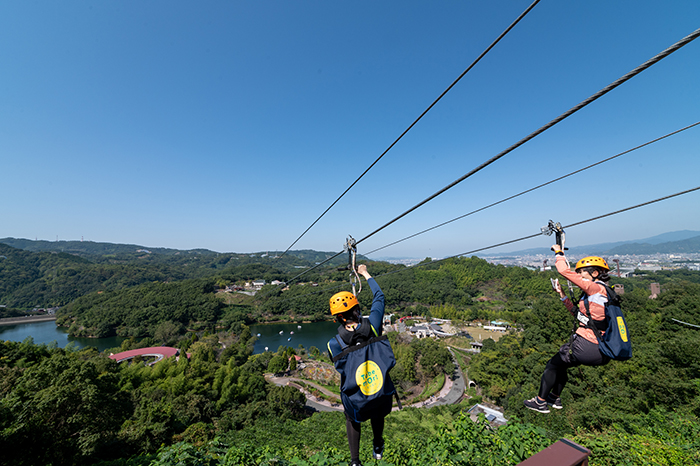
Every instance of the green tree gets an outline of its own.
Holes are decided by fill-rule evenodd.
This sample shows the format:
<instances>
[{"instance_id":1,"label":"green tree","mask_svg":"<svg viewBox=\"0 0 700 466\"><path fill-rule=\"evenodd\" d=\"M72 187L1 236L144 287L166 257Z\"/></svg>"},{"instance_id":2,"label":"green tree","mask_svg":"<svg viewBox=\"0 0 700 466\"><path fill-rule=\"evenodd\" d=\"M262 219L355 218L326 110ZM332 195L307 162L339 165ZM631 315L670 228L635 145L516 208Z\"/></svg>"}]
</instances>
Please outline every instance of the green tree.
<instances>
[{"instance_id":1,"label":"green tree","mask_svg":"<svg viewBox=\"0 0 700 466\"><path fill-rule=\"evenodd\" d=\"M288 361L284 355L285 354L276 354L270 361L268 367L268 371L274 374L278 374L282 373L286 371L288 366Z\"/></svg>"},{"instance_id":2,"label":"green tree","mask_svg":"<svg viewBox=\"0 0 700 466\"><path fill-rule=\"evenodd\" d=\"M64 354L61 350L55 355L28 369L18 378L12 390L2 401L12 425L1 433L3 456L11 463L16 465L47 464L66 465L84 462L97 457L108 448L130 410L125 394L120 392L117 384L116 363L97 360L93 357L82 359L90 353Z\"/></svg>"}]
</instances>

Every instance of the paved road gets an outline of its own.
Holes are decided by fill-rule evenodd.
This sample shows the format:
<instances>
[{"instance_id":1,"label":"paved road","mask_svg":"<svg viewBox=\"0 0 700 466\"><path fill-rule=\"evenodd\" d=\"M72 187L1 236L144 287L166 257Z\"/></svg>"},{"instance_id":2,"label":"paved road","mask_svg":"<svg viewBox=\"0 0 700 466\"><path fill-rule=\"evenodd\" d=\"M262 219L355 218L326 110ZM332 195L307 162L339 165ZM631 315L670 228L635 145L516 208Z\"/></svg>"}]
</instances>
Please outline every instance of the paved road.
<instances>
[{"instance_id":1,"label":"paved road","mask_svg":"<svg viewBox=\"0 0 700 466\"><path fill-rule=\"evenodd\" d=\"M56 315L41 315L39 316L32 316L16 317L4 318L0 319L0 325L5 325L5 326L22 324L29 323L33 323L49 321L56 321Z\"/></svg>"},{"instance_id":2,"label":"paved road","mask_svg":"<svg viewBox=\"0 0 700 466\"><path fill-rule=\"evenodd\" d=\"M452 355L455 366L455 371L452 382L452 385L448 393L444 394L441 393L439 398L435 401L425 406L430 407L442 405L453 404L459 402L465 393L466 385L462 370L452 352L451 348L447 347Z\"/></svg>"},{"instance_id":3,"label":"paved road","mask_svg":"<svg viewBox=\"0 0 700 466\"><path fill-rule=\"evenodd\" d=\"M306 397L306 406L317 411L344 411L338 395L311 381L294 377L277 377L270 375L266 375L265 378L270 382L280 386L295 384L296 381L311 386L320 391L325 395L333 398L337 402L331 402L321 398L317 398L300 385L295 385Z\"/></svg>"},{"instance_id":4,"label":"paved road","mask_svg":"<svg viewBox=\"0 0 700 466\"><path fill-rule=\"evenodd\" d=\"M466 387L464 376L458 363L453 354L453 361L455 365L455 372L452 378L446 377L445 385L437 395L426 401L411 405L406 405L412 407L431 407L443 405L454 404L460 401L464 395ZM343 411L338 395L310 381L293 377L275 377L267 374L265 379L277 385L287 385L291 383L300 382L312 386L326 395L338 401L333 403L323 399L316 398L303 388L300 389L306 396L307 401L305 406L320 411ZM452 353L452 349L448 348ZM395 407L394 410L399 409Z\"/></svg>"}]
</instances>

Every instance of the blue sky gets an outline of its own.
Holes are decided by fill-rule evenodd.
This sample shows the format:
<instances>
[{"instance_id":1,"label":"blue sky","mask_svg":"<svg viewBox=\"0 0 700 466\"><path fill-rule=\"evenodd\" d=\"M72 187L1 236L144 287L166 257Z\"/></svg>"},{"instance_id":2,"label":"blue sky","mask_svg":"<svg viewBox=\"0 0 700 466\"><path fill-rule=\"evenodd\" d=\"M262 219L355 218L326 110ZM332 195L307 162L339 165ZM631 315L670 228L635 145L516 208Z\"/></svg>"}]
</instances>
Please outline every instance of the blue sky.
<instances>
[{"instance_id":1,"label":"blue sky","mask_svg":"<svg viewBox=\"0 0 700 466\"><path fill-rule=\"evenodd\" d=\"M528 5L531 1L351 2L305 1L152 1L0 2L0 237L101 241L183 249L206 248L222 252L285 250ZM700 1L561 1L543 0L293 248L339 251L348 233L358 240L700 27ZM700 120L700 40L695 41L360 245L360 254L496 201ZM550 219L570 224L700 185L700 126L602 166L377 253L377 257L444 257L535 233ZM566 233L570 245L643 238L674 230L700 230L700 191L572 229ZM552 238L543 237L514 245L511 250L550 245Z\"/></svg>"}]
</instances>

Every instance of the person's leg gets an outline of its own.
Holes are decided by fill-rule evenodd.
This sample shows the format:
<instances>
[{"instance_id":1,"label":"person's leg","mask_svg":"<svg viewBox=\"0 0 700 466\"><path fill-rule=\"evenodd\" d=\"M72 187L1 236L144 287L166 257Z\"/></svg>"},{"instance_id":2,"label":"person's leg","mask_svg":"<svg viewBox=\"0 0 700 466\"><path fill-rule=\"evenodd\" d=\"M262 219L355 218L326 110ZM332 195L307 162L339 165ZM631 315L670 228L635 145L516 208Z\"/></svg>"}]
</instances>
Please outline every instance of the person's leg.
<instances>
[{"instance_id":1,"label":"person's leg","mask_svg":"<svg viewBox=\"0 0 700 466\"><path fill-rule=\"evenodd\" d=\"M355 422L351 420L347 413L345 413L346 417L346 429L351 457L351 462L360 465L359 455L359 451L361 432L361 424Z\"/></svg>"},{"instance_id":2,"label":"person's leg","mask_svg":"<svg viewBox=\"0 0 700 466\"><path fill-rule=\"evenodd\" d=\"M374 406L372 418L370 419L373 432L373 456L375 460L379 460L382 458L384 450L384 443L383 434L385 422L385 417L391 413L392 407L393 395L384 395L381 399L377 400L377 404Z\"/></svg>"},{"instance_id":3,"label":"person's leg","mask_svg":"<svg viewBox=\"0 0 700 466\"><path fill-rule=\"evenodd\" d=\"M606 364L610 359L600 353L598 345L589 341L578 335L574 335L570 346L567 344L562 346L559 353L549 361L542 379L540 391L537 398L544 399L550 405L558 409L562 408L560 396L568 380L568 368L583 365L595 366Z\"/></svg>"},{"instance_id":4,"label":"person's leg","mask_svg":"<svg viewBox=\"0 0 700 466\"><path fill-rule=\"evenodd\" d=\"M559 365L556 371L556 377L551 389L549 392L550 398L554 399L559 398L564 388L568 381L568 367L573 367L578 364L568 364L564 363Z\"/></svg>"},{"instance_id":5,"label":"person's leg","mask_svg":"<svg viewBox=\"0 0 700 466\"><path fill-rule=\"evenodd\" d=\"M383 416L379 416L381 417L376 417L371 419L371 423L373 432L373 444L376 446L383 445L383 438L384 422L385 420Z\"/></svg>"},{"instance_id":6,"label":"person's leg","mask_svg":"<svg viewBox=\"0 0 700 466\"><path fill-rule=\"evenodd\" d=\"M381 459L384 449L384 438L383 440L384 420L385 422L384 416L378 416L371 419L371 423L373 432L373 455L374 459Z\"/></svg>"},{"instance_id":7,"label":"person's leg","mask_svg":"<svg viewBox=\"0 0 700 466\"><path fill-rule=\"evenodd\" d=\"M523 402L527 408L541 413L549 413L548 402L554 405L552 400L557 400L568 380L567 368L578 365L574 359L570 358L569 349L569 344L567 343L560 348L559 352L552 357L548 362L542 375L539 393L535 398ZM559 409L562 405L559 403L554 407Z\"/></svg>"},{"instance_id":8,"label":"person's leg","mask_svg":"<svg viewBox=\"0 0 700 466\"><path fill-rule=\"evenodd\" d=\"M543 373L538 397L540 400L545 401L550 394L560 396L568 380L568 376L567 371L569 367L574 367L579 364L576 359L571 357L569 353L569 344L567 343L561 347L558 353L553 356L547 364Z\"/></svg>"}]
</instances>

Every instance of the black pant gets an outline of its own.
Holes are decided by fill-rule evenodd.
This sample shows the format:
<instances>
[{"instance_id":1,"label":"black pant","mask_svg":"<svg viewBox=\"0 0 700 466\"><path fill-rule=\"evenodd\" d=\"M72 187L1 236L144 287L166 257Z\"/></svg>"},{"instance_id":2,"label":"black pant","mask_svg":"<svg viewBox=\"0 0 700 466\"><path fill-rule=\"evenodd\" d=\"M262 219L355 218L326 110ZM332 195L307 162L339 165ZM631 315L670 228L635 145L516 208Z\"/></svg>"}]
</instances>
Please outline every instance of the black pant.
<instances>
[{"instance_id":1,"label":"black pant","mask_svg":"<svg viewBox=\"0 0 700 466\"><path fill-rule=\"evenodd\" d=\"M384 397L376 408L376 415L372 415L370 421L373 432L373 446L379 446L383 445L383 440L384 420L386 415L391 412L392 398L390 395ZM361 423L353 421L345 411L346 423L346 429L351 457L351 461L360 465L359 452L361 429Z\"/></svg>"},{"instance_id":2,"label":"black pant","mask_svg":"<svg viewBox=\"0 0 700 466\"><path fill-rule=\"evenodd\" d=\"M567 343L561 347L558 353L553 356L547 364L542 376L539 394L539 397L546 400L550 393L556 397L560 396L568 380L567 368L581 365L596 366L607 364L610 359L599 351L599 344L590 342L581 336L575 334L571 343Z\"/></svg>"}]
</instances>

